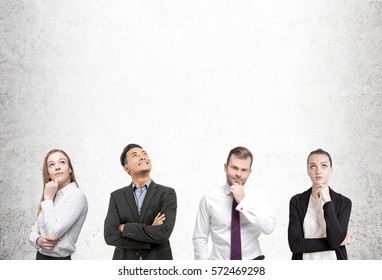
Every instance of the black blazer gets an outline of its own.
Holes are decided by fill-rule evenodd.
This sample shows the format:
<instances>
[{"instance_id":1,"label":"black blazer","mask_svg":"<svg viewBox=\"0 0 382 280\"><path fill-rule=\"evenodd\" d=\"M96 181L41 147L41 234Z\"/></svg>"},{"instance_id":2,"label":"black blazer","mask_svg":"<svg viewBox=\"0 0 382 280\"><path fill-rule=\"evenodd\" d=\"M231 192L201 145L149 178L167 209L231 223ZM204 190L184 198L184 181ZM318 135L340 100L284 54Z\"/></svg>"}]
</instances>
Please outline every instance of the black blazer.
<instances>
[{"instance_id":1,"label":"black blazer","mask_svg":"<svg viewBox=\"0 0 382 280\"><path fill-rule=\"evenodd\" d=\"M352 203L350 199L330 189L331 201L327 202L323 205L324 214L324 218L326 222L326 238L316 238L304 239L303 223L307 210L311 192L311 188L302 193L294 195L290 201L289 215L288 236L289 247L292 252L292 260L301 260L303 253L314 252L329 250L335 250L338 260L347 260L347 253L344 245L340 246L340 245L346 236L351 213Z\"/></svg>"},{"instance_id":2,"label":"black blazer","mask_svg":"<svg viewBox=\"0 0 382 280\"><path fill-rule=\"evenodd\" d=\"M132 185L119 189L111 193L108 211L104 223L104 239L107 244L115 247L113 256L113 260L137 260L141 258L144 260L173 260L169 239L175 225L177 205L177 200L175 191L171 188L157 184L152 180L142 205L141 212L139 216L134 196ZM159 226L152 226L154 219L159 212L165 215L165 220L163 224ZM123 234L118 229L119 224L125 224Z\"/></svg>"}]
</instances>

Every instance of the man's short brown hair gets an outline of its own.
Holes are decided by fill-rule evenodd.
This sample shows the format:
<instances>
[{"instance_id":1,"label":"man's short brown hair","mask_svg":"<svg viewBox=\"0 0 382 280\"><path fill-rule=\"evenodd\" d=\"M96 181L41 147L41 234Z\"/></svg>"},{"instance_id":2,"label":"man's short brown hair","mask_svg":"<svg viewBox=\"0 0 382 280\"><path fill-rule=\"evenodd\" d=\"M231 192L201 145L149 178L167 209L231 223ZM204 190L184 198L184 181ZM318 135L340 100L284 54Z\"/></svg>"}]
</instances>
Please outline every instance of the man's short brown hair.
<instances>
[{"instance_id":1,"label":"man's short brown hair","mask_svg":"<svg viewBox=\"0 0 382 280\"><path fill-rule=\"evenodd\" d=\"M229 154L227 158L227 163L225 164L229 165L229 162L232 155L234 155L239 158L242 159L247 159L249 156L251 160L250 166L252 166L253 158L253 156L249 149L246 148L241 146L240 146L233 148L229 153Z\"/></svg>"}]
</instances>

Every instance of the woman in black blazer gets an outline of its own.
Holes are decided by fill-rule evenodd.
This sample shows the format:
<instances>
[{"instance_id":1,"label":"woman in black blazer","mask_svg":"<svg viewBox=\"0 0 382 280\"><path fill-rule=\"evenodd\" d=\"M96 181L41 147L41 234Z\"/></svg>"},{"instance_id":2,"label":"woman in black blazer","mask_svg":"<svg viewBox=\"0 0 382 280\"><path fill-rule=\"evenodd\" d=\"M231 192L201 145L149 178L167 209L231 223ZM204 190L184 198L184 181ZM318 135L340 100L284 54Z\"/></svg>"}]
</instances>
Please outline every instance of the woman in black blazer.
<instances>
[{"instance_id":1,"label":"woman in black blazer","mask_svg":"<svg viewBox=\"0 0 382 280\"><path fill-rule=\"evenodd\" d=\"M293 260L310 260L323 259L327 260L332 259L344 260L348 259L345 245L349 245L352 240L352 236L347 232L351 213L352 203L350 199L336 192L329 187L329 180L333 170L332 165L332 160L328 152L321 149L317 149L309 154L307 161L307 168L308 174L312 182L312 187L302 193L297 194L292 197L290 201L288 233L288 240Z\"/></svg>"}]
</instances>

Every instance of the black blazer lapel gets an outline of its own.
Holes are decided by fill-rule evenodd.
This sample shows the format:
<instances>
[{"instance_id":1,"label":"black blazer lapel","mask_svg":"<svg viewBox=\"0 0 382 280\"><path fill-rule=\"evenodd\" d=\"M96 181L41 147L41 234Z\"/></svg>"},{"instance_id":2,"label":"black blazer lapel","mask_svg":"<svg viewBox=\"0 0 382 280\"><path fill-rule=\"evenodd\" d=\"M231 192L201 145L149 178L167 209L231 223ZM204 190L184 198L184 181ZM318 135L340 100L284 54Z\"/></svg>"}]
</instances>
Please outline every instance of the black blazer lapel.
<instances>
[{"instance_id":1,"label":"black blazer lapel","mask_svg":"<svg viewBox=\"0 0 382 280\"><path fill-rule=\"evenodd\" d=\"M145 216L146 212L149 207L151 201L153 197L157 190L157 186L152 180L151 183L148 189L143 202L140 215L139 216L139 222L142 223Z\"/></svg>"},{"instance_id":2,"label":"black blazer lapel","mask_svg":"<svg viewBox=\"0 0 382 280\"><path fill-rule=\"evenodd\" d=\"M135 201L134 192L133 194L132 184L130 184L126 189L126 190L124 193L125 196L129 207L131 212L132 213L134 222L136 222L139 220L139 216L137 206Z\"/></svg>"},{"instance_id":3,"label":"black blazer lapel","mask_svg":"<svg viewBox=\"0 0 382 280\"><path fill-rule=\"evenodd\" d=\"M310 198L311 194L312 188L309 188L309 189L304 192L303 192L302 196L301 207L302 212L301 213L301 217L302 217L301 221L302 223L307 211Z\"/></svg>"}]
</instances>

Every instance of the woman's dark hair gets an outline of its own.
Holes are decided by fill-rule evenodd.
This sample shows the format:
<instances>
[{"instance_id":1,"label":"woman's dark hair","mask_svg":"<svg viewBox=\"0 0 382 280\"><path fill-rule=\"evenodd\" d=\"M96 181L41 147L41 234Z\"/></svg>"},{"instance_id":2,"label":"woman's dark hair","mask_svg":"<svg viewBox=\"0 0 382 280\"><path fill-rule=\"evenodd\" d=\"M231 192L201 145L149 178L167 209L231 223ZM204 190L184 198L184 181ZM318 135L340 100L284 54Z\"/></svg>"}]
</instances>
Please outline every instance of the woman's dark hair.
<instances>
[{"instance_id":1,"label":"woman's dark hair","mask_svg":"<svg viewBox=\"0 0 382 280\"><path fill-rule=\"evenodd\" d=\"M322 154L326 155L329 159L330 167L332 167L332 160L330 154L326 151L320 148L318 149L317 149L311 152L310 153L307 158L307 165L309 165L309 159L311 155L318 154Z\"/></svg>"}]
</instances>

